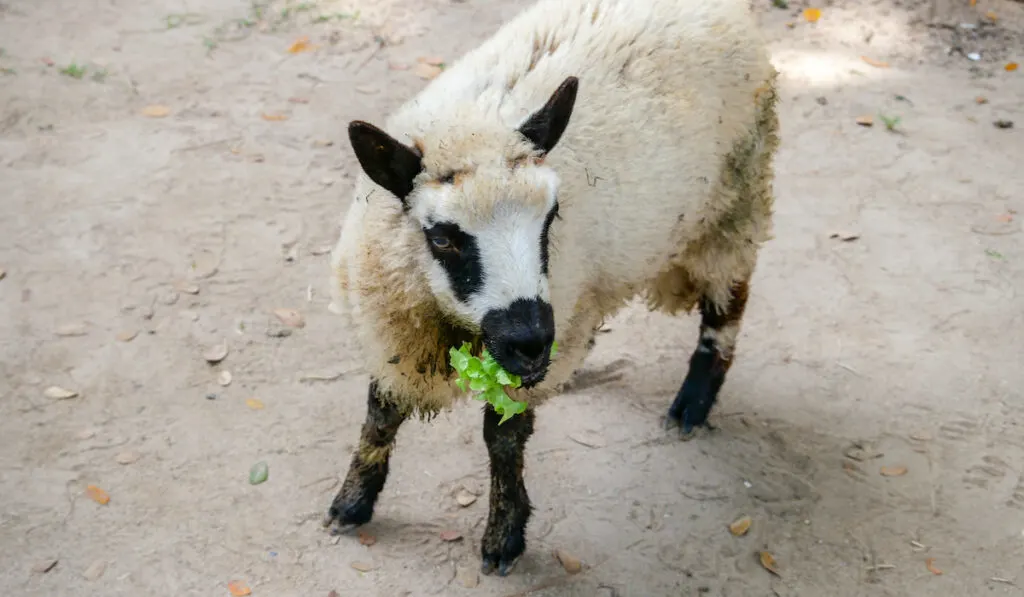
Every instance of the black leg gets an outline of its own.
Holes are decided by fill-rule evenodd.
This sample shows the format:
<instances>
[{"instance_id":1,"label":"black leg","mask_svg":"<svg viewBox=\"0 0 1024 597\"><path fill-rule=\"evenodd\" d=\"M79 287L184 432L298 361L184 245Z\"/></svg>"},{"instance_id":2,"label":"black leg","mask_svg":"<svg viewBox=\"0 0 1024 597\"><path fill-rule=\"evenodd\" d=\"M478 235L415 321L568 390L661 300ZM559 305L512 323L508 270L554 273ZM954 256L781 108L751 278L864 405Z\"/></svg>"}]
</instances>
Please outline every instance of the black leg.
<instances>
[{"instance_id":1,"label":"black leg","mask_svg":"<svg viewBox=\"0 0 1024 597\"><path fill-rule=\"evenodd\" d=\"M702 317L699 344L691 357L688 373L669 411L666 422L668 426L679 425L681 434L686 438L692 434L695 427L708 426L707 419L733 361L736 342L749 293L749 284L746 279L734 285L729 303L721 308L706 298L701 300L700 309Z\"/></svg>"},{"instance_id":2,"label":"black leg","mask_svg":"<svg viewBox=\"0 0 1024 597\"><path fill-rule=\"evenodd\" d=\"M368 392L367 414L361 433L359 446L352 458L346 478L323 521L325 527L329 526L332 534L338 534L356 526L369 522L372 517L375 503L385 483L388 473L390 456L398 429L406 417L386 396L379 393L377 381L371 381Z\"/></svg>"},{"instance_id":3,"label":"black leg","mask_svg":"<svg viewBox=\"0 0 1024 597\"><path fill-rule=\"evenodd\" d=\"M488 523L482 540L482 573L489 574L496 569L500 576L507 576L526 547L525 536L526 526L531 513L531 505L523 480L524 448L534 428L534 410L530 408L499 425L500 417L489 405L484 408L483 434L490 458L491 480Z\"/></svg>"}]
</instances>

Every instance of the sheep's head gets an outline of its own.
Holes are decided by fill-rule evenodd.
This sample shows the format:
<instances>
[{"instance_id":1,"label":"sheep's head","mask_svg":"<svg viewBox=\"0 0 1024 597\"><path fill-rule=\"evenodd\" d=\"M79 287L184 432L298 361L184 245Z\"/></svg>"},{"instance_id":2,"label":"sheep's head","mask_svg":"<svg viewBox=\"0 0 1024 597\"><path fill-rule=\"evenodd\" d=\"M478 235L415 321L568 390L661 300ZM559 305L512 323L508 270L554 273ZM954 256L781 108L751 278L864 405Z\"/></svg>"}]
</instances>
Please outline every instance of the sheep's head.
<instances>
[{"instance_id":1,"label":"sheep's head","mask_svg":"<svg viewBox=\"0 0 1024 597\"><path fill-rule=\"evenodd\" d=\"M429 132L408 146L368 123L354 120L349 126L349 138L359 163L370 179L400 200L405 214L423 234L421 262L426 280L443 311L471 331L480 334L489 351L506 370L521 377L526 388L542 381L548 369L555 328L548 283L549 230L558 213L558 176L543 161L564 133L575 103L578 81L572 77L566 79L547 101L515 128L460 122L458 127Z\"/></svg>"}]
</instances>

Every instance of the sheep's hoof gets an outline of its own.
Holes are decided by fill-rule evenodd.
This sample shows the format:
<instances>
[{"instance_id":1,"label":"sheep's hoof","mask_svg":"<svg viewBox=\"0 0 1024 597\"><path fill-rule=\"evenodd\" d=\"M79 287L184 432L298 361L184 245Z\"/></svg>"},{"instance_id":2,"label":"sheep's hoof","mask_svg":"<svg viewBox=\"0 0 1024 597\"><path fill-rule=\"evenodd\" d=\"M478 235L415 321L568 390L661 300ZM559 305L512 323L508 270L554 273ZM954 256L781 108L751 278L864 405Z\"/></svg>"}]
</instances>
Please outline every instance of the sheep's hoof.
<instances>
[{"instance_id":1,"label":"sheep's hoof","mask_svg":"<svg viewBox=\"0 0 1024 597\"><path fill-rule=\"evenodd\" d=\"M519 558L518 556L509 561L502 560L497 555L493 559L485 557L481 567L481 573L485 575L489 575L496 570L499 577L504 577L512 572Z\"/></svg>"},{"instance_id":2,"label":"sheep's hoof","mask_svg":"<svg viewBox=\"0 0 1024 597\"><path fill-rule=\"evenodd\" d=\"M702 429L708 432L716 430L716 427L706 420L701 423L696 425L686 422L685 412L680 416L677 417L671 410L664 418L663 423L663 427L666 432L678 427L678 434L680 439L684 441L689 441L703 435Z\"/></svg>"},{"instance_id":3,"label":"sheep's hoof","mask_svg":"<svg viewBox=\"0 0 1024 597\"><path fill-rule=\"evenodd\" d=\"M327 529L331 535L349 534L357 527L367 523L371 520L373 513L373 504L363 500L358 500L354 503L345 503L340 494L334 501L322 520L322 526Z\"/></svg>"},{"instance_id":4,"label":"sheep's hoof","mask_svg":"<svg viewBox=\"0 0 1024 597\"><path fill-rule=\"evenodd\" d=\"M511 573L520 557L525 552L525 545L524 528L520 528L517 532L514 527L505 532L498 531L499 526L487 528L482 539L481 552L482 561L481 574L488 575L496 571L498 576L504 577Z\"/></svg>"}]
</instances>

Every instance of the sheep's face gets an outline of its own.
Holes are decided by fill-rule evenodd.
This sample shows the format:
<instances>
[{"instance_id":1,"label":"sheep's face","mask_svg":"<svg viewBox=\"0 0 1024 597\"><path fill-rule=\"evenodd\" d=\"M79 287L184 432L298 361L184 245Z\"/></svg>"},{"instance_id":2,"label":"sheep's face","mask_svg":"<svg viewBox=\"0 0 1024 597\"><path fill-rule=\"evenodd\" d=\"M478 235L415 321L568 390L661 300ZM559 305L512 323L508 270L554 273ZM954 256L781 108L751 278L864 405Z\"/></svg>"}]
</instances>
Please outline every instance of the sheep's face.
<instances>
[{"instance_id":1,"label":"sheep's face","mask_svg":"<svg viewBox=\"0 0 1024 597\"><path fill-rule=\"evenodd\" d=\"M400 198L408 216L424 234L421 264L432 293L445 313L481 335L488 350L506 370L522 377L524 387L538 384L546 376L555 329L548 283L549 233L558 214L558 176L542 163L545 155L555 146L568 123L576 93L576 78L567 79L546 104L513 131L468 132L454 138L449 133L417 140L414 147L404 145L372 126L358 121L350 126L350 139L363 168L372 180Z\"/></svg>"}]
</instances>

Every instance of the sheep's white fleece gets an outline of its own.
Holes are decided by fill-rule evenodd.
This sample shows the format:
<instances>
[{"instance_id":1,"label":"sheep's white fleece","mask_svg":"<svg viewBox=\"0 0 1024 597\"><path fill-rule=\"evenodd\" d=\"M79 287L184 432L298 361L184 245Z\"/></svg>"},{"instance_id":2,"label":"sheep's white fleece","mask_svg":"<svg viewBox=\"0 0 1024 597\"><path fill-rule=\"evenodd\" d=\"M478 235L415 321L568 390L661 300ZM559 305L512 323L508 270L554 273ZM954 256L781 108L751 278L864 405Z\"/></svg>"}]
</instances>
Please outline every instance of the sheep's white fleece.
<instances>
[{"instance_id":1,"label":"sheep's white fleece","mask_svg":"<svg viewBox=\"0 0 1024 597\"><path fill-rule=\"evenodd\" d=\"M525 148L513 129L540 107L568 75L579 77L579 93L567 131L544 163L558 172L560 215L551 231L550 291L560 349L543 384L512 397L536 404L566 382L587 355L588 345L601 321L637 295L645 296L650 307L670 312L689 311L703 294L724 308L733 284L752 275L759 246L771 237L772 195L772 156L778 144L774 69L744 0L540 0L454 64L393 114L382 128L403 142L416 144L424 153L425 169L433 172L502 155L512 163ZM449 406L458 393L449 374L447 350L470 336L446 320L427 287L423 264L429 257L420 228L404 214L399 201L361 174L333 254L332 311L346 313L364 352L369 373L401 404L428 414Z\"/></svg>"}]
</instances>

